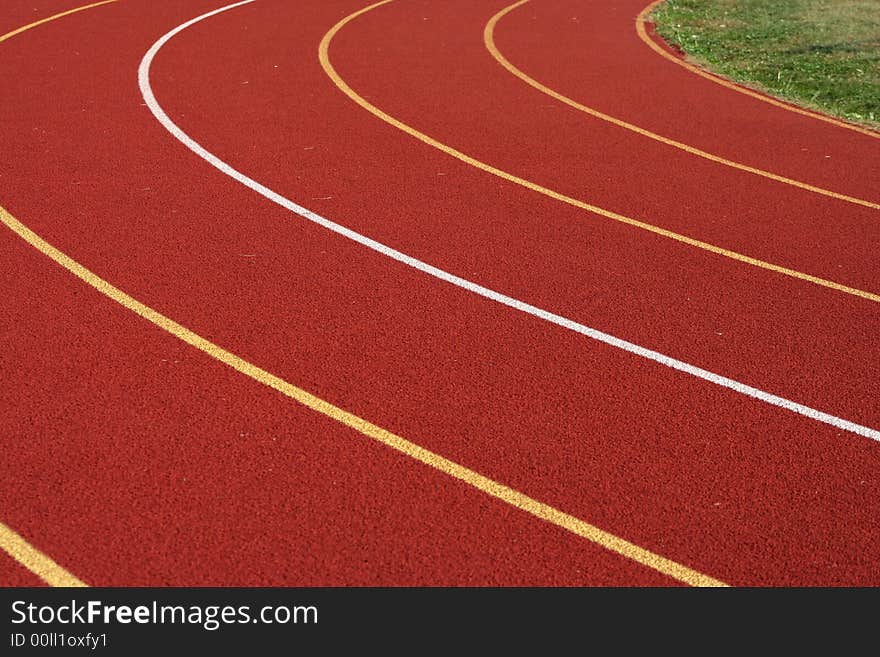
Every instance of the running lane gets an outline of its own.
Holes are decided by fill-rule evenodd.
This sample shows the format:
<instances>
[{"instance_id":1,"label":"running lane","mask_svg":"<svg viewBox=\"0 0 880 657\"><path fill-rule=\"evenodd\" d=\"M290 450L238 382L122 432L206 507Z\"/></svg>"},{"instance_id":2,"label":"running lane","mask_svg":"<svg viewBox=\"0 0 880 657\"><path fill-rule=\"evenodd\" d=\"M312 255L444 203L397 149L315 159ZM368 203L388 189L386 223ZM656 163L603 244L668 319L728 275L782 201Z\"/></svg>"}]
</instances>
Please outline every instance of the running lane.
<instances>
[{"instance_id":1,"label":"running lane","mask_svg":"<svg viewBox=\"0 0 880 657\"><path fill-rule=\"evenodd\" d=\"M1 420L9 449L0 467L2 520L78 577L91 585L287 585L452 584L491 585L521 583L541 585L620 584L675 584L650 570L509 507L376 444L333 421L293 403L189 347L97 293L5 230L0 240L4 262L16 262L15 276L3 269L0 318L16 332L4 341L3 372L18 372L16 387L2 387ZM34 577L2 560L3 585L31 583Z\"/></svg>"},{"instance_id":2,"label":"running lane","mask_svg":"<svg viewBox=\"0 0 880 657\"><path fill-rule=\"evenodd\" d=\"M635 28L635 17L647 3L640 0L624 0L612 3L591 3L574 0L532 0L506 14L498 23L495 33L498 49L517 67L548 87L576 101L649 130L724 157L803 181L877 202L880 192L880 140L780 108L703 78L661 57L640 39Z\"/></svg>"},{"instance_id":3,"label":"running lane","mask_svg":"<svg viewBox=\"0 0 880 657\"><path fill-rule=\"evenodd\" d=\"M125 3L98 21L78 24L85 54L71 79L39 77L39 90L51 90L54 104L34 101L28 119L41 133L7 137L30 154L5 165L17 174L7 207L58 246L142 300L268 369L409 438L633 540L735 583L876 582L876 444L645 363L432 281L283 212L229 181L176 144L141 105L131 76L143 52L160 34L205 8L194 5L158 16L136 3ZM228 13L183 34L157 59L156 89L172 116L213 149L266 171L266 182L342 222L361 222L405 245L437 248L422 254L444 260L458 250L476 269L460 273L493 279L511 291L553 290L563 271L575 281L546 299L586 315L594 310L584 295L609 294L619 313L629 311L620 294L632 281L607 291L570 262L571 269L555 269L556 248L540 247L545 233L531 234L538 256L506 228L508 215L522 212L521 231L567 217L555 205L476 173L366 117L323 78L314 53L323 31L358 5L293 7L266 2ZM239 566L228 576L261 578L267 572L233 557L233 536L210 551L204 535L219 536L231 526L225 515L207 532L176 478L164 510L182 508L156 523L137 522L137 509L115 496L113 526L150 526L156 537L128 544L119 559L127 576L145 555L185 579L173 566L206 557ZM290 517L278 536L256 502L237 508L223 495L220 507L259 525L248 534L250 558L294 533ZM206 491L238 481L245 448L230 452L226 443L215 459L226 465L197 482ZM364 479L339 485L349 491L366 481L408 481L411 475L390 472L364 452L344 463L365 470ZM204 462L206 437L183 441L169 438L179 474ZM420 569L421 560L380 551L406 574L444 581L438 571ZM199 544L176 561L165 547L193 523ZM610 246L646 254L626 269L654 259L649 243L617 244L612 230L601 237ZM218 399L256 411L247 392L218 390ZM143 443L114 442L111 453L129 463ZM322 425L311 434L296 424L297 441L336 440ZM390 534L406 533L407 513L396 507L379 515L395 517ZM89 95L91 116L82 111L84 80L103 80ZM67 186L47 185L47 171L70 171ZM109 483L78 480L66 498ZM38 501L20 501L20 520L36 514ZM365 531L342 520L333 529L363 537ZM298 490L285 479L277 484L292 500ZM482 243L465 250L456 231ZM843 306L839 315L849 328L854 306ZM486 241L501 229L506 250ZM518 249L530 259L495 258ZM42 52L57 52L57 42L46 37ZM627 320L650 336L639 316ZM440 532L447 521L443 515L431 518ZM206 418L218 416L216 406L204 405ZM243 69L223 57L234 50ZM35 82L15 88L25 98ZM772 300L797 307L777 291ZM320 530L306 525L303 542ZM524 581L527 575L514 571L508 581ZM433 235L433 221L450 229ZM111 418L119 397L106 403ZM616 258L604 258L598 266L614 266ZM395 581L385 570L375 580ZM316 541L320 555L333 552Z\"/></svg>"},{"instance_id":4,"label":"running lane","mask_svg":"<svg viewBox=\"0 0 880 657\"><path fill-rule=\"evenodd\" d=\"M37 548L88 583L99 585L271 585L454 584L491 585L676 584L651 570L485 496L479 492L382 447L331 420L295 404L180 342L88 287L4 228L0 233L0 260L16 264L0 271L0 372L11 384L0 388L0 421L6 441L0 472L1 519ZM155 163L165 161L171 179L188 176L187 160L172 165L177 147L170 143L124 162L130 169L102 170L102 158L61 139L43 119L58 112L62 135L70 133L87 100L80 89L68 95L55 87L61 62L81 48L83 67L99 65L107 53L128 53L131 67L120 66L119 75L130 74L155 33L205 8L205 3L156 11L150 3L128 4L52 25L30 35L46 40L18 47L39 46L29 81L10 95L39 109L50 97L60 103L43 114L17 114L4 124L37 134L26 156L40 158L45 170L36 176L48 199L57 194L60 206L42 205L40 195L18 201L20 218L49 224L96 241L113 233L115 217L137 232L136 222L161 209L147 207L141 216L134 201L102 185L118 175L140 192L156 177ZM132 90L122 100L111 83L93 109L105 121L81 138L111 152L136 143L108 127L139 116L150 125ZM223 217L246 208L248 195L222 181L229 188L212 208L186 215L186 222ZM36 578L4 555L0 561L2 584L37 584ZM251 265L239 236L230 236L222 259L241 263L240 278ZM185 200L191 189L173 183L176 192L161 199L167 213L175 215L174 198ZM23 185L23 172L12 165L4 168L10 190ZM105 269L117 274L132 263L112 259L104 251ZM136 165L146 166L147 176L141 180ZM4 190L4 203L18 194Z\"/></svg>"}]
</instances>

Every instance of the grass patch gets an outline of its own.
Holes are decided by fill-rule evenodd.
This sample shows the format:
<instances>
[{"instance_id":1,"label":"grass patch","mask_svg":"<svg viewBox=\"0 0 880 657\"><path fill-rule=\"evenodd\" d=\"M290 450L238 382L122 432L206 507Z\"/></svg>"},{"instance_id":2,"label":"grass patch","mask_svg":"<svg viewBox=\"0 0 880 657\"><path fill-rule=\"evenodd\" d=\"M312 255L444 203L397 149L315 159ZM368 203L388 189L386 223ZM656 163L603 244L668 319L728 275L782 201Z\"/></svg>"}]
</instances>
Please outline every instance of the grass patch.
<instances>
[{"instance_id":1,"label":"grass patch","mask_svg":"<svg viewBox=\"0 0 880 657\"><path fill-rule=\"evenodd\" d=\"M731 79L800 105L815 109L880 130L880 2L876 0L667 0L652 15L660 35L669 42L677 45L696 62Z\"/></svg>"}]
</instances>

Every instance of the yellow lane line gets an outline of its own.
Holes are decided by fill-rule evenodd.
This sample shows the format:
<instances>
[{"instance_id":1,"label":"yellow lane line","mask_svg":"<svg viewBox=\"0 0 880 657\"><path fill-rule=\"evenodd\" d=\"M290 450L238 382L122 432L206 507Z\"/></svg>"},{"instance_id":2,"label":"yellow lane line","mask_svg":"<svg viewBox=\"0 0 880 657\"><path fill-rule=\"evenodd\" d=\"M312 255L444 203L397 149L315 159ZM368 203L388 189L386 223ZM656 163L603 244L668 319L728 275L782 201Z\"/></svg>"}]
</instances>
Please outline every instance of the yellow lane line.
<instances>
[{"instance_id":1,"label":"yellow lane line","mask_svg":"<svg viewBox=\"0 0 880 657\"><path fill-rule=\"evenodd\" d=\"M645 28L645 23L650 22L648 16L655 8L666 0L655 0L640 12L636 19L636 31L641 40L657 53L666 59L702 77L728 88L789 111L813 118L875 138L880 138L880 133L845 122L823 114L794 106L748 88L731 82L698 67L669 53L652 39Z\"/></svg>"},{"instance_id":2,"label":"yellow lane line","mask_svg":"<svg viewBox=\"0 0 880 657\"><path fill-rule=\"evenodd\" d=\"M357 104L378 118L425 143L476 168L523 187L564 203L593 213L736 261L875 302L880 302L880 295L848 286L768 262L705 242L578 200L509 173L465 154L423 133L391 116L369 102L352 89L341 77L331 63L329 56L329 46L336 34L347 24L362 15L394 0L382 0L355 12L342 19L325 34L319 45L319 61L325 72L338 88Z\"/></svg>"},{"instance_id":3,"label":"yellow lane line","mask_svg":"<svg viewBox=\"0 0 880 657\"><path fill-rule=\"evenodd\" d=\"M58 13L31 23L18 28L0 36L0 43L1 43L21 33L38 26L55 20L78 12L114 2L117 0L102 0L102 1L89 4Z\"/></svg>"},{"instance_id":4,"label":"yellow lane line","mask_svg":"<svg viewBox=\"0 0 880 657\"><path fill-rule=\"evenodd\" d=\"M22 537L6 525L0 522L0 548L20 564L51 586L62 587L83 587L88 586L49 557L31 545Z\"/></svg>"},{"instance_id":5,"label":"yellow lane line","mask_svg":"<svg viewBox=\"0 0 880 657\"><path fill-rule=\"evenodd\" d=\"M31 245L89 285L134 313L192 346L250 378L271 388L291 399L417 461L457 479L501 501L540 519L553 524L605 548L684 583L697 586L725 586L722 582L636 545L549 505L541 502L422 447L336 406L268 372L202 337L135 299L98 276L41 238L0 206L0 221ZM30 562L21 561L15 553L9 554L31 569Z\"/></svg>"},{"instance_id":6,"label":"yellow lane line","mask_svg":"<svg viewBox=\"0 0 880 657\"><path fill-rule=\"evenodd\" d=\"M825 196L877 210L880 210L880 204L835 192L740 163L715 155L645 129L609 115L582 104L550 88L531 77L511 63L500 51L495 43L494 32L497 24L502 17L531 1L520 0L495 14L486 25L484 31L484 44L496 61L512 74L539 91L575 109L597 118L651 139L714 162Z\"/></svg>"}]
</instances>

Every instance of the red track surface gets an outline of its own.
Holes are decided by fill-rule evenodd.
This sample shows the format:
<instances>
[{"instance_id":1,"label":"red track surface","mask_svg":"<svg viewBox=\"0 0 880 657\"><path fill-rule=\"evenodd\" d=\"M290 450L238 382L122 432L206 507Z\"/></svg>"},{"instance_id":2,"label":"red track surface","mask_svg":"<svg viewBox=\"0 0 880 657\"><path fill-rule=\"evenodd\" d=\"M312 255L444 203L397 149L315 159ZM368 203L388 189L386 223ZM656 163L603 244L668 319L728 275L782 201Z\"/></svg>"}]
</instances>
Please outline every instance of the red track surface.
<instances>
[{"instance_id":1,"label":"red track surface","mask_svg":"<svg viewBox=\"0 0 880 657\"><path fill-rule=\"evenodd\" d=\"M0 582L2 582L2 586L25 586L30 587L47 586L38 576L31 572L6 554L0 554Z\"/></svg>"},{"instance_id":2,"label":"red track surface","mask_svg":"<svg viewBox=\"0 0 880 657\"><path fill-rule=\"evenodd\" d=\"M0 44L0 204L44 239L135 298L260 367L424 447L663 556L733 585L880 585L880 445L603 345L447 285L324 230L263 199L190 153L155 121L137 90L137 64L154 41L176 25L225 3L209 0L167 3L126 0L51 22ZM8 230L1 230L0 424L6 437L0 472L0 519L78 577L95 585L675 584L663 575L523 513L294 403L179 341L85 285ZM151 77L157 98L171 118L205 147L254 179L334 221L470 280L676 358L867 426L880 427L880 308L873 302L747 266L578 210L481 172L379 121L345 97L318 66L317 44L332 25L365 4L360 0L288 2L262 0L203 21L171 40L157 56ZM523 84L491 59L482 42L483 25L511 0L423 0L383 5L345 27L331 45L334 66L350 85L380 109L460 151L576 198L766 260L871 292L880 292L879 213L708 162L579 113ZM725 157L874 202L880 196L877 140L739 95L666 62L638 40L632 22L646 0L597 3L535 0L505 17L496 30L497 44L513 63L554 90L607 113ZM31 1L3 3L2 32L75 4ZM34 577L5 558L0 564L2 584L30 584Z\"/></svg>"}]
</instances>

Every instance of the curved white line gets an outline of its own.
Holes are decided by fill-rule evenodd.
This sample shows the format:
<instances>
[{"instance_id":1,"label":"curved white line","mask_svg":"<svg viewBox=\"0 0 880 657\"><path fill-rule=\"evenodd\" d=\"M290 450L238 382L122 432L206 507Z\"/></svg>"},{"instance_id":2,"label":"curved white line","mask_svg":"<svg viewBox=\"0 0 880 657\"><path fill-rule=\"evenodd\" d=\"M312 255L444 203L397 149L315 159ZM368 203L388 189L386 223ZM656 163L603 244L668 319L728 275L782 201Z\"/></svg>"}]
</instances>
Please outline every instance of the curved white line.
<instances>
[{"instance_id":1,"label":"curved white line","mask_svg":"<svg viewBox=\"0 0 880 657\"><path fill-rule=\"evenodd\" d=\"M880 442L880 430L870 428L775 395L627 341L474 283L410 256L327 219L299 205L250 178L208 151L185 133L168 116L157 101L151 87L149 77L151 65L156 54L173 37L196 23L225 11L251 3L256 0L243 0L201 15L174 28L155 42L142 59L138 72L139 87L147 106L159 122L180 142L211 165L271 201L302 217L379 253L436 278L483 297L611 346L734 391L840 429Z\"/></svg>"}]
</instances>

